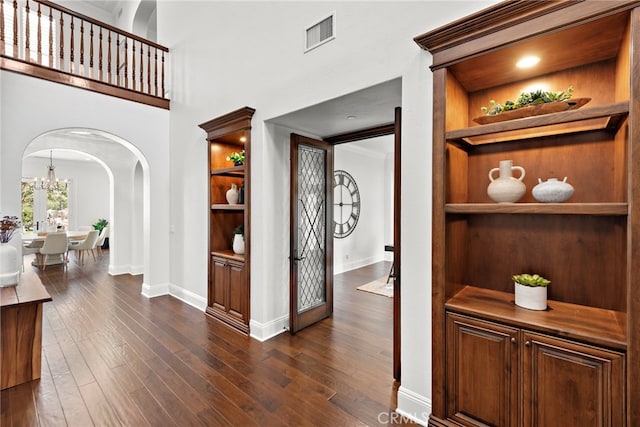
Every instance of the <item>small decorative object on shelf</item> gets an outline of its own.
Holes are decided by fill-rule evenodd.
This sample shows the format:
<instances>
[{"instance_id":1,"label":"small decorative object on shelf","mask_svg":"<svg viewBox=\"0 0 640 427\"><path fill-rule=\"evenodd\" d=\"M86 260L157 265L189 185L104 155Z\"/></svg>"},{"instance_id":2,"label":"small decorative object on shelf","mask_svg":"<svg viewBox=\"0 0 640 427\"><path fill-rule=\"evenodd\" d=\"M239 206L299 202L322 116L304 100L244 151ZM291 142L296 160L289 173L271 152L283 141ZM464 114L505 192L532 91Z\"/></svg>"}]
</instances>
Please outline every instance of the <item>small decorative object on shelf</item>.
<instances>
[{"instance_id":1,"label":"small decorative object on shelf","mask_svg":"<svg viewBox=\"0 0 640 427\"><path fill-rule=\"evenodd\" d=\"M9 243L15 233L21 226L21 222L17 216L4 216L0 221L0 287L13 286L18 284L20 273L20 267L18 264L17 249Z\"/></svg>"},{"instance_id":2,"label":"small decorative object on shelf","mask_svg":"<svg viewBox=\"0 0 640 427\"><path fill-rule=\"evenodd\" d=\"M228 204L233 205L237 204L239 196L237 184L233 183L230 188L226 193L226 197Z\"/></svg>"},{"instance_id":3,"label":"small decorative object on shelf","mask_svg":"<svg viewBox=\"0 0 640 427\"><path fill-rule=\"evenodd\" d=\"M566 201L573 195L574 191L573 186L566 182L567 178L566 176L561 182L556 178L550 178L544 182L539 178L538 183L532 190L532 195L537 201L545 203L558 203Z\"/></svg>"},{"instance_id":4,"label":"small decorative object on shelf","mask_svg":"<svg viewBox=\"0 0 640 427\"><path fill-rule=\"evenodd\" d=\"M491 181L487 189L487 193L492 200L499 203L513 203L517 201L523 196L526 191L526 186L522 181L525 176L525 170L520 166L513 166L512 160L504 160L499 162L499 168L494 168L489 171L489 180ZM511 175L513 170L520 171L520 175L517 179ZM499 172L499 178L493 178L494 172Z\"/></svg>"},{"instance_id":5,"label":"small decorative object on shelf","mask_svg":"<svg viewBox=\"0 0 640 427\"><path fill-rule=\"evenodd\" d=\"M234 235L232 243L232 248L235 254L244 254L245 250L244 233L244 228L241 224L234 230Z\"/></svg>"},{"instance_id":6,"label":"small decorative object on shelf","mask_svg":"<svg viewBox=\"0 0 640 427\"><path fill-rule=\"evenodd\" d=\"M486 124L532 116L546 114L579 108L589 102L592 98L581 98L571 99L573 92L573 87L571 86L565 91L552 92L539 90L530 92L522 92L515 101L508 100L503 104L496 103L493 99L490 102L490 106L480 108L485 115L472 119L479 124Z\"/></svg>"},{"instance_id":7,"label":"small decorative object on shelf","mask_svg":"<svg viewBox=\"0 0 640 427\"><path fill-rule=\"evenodd\" d=\"M551 281L537 274L518 274L518 275L511 276L515 283L515 305L532 310L547 310L547 287Z\"/></svg>"},{"instance_id":8,"label":"small decorative object on shelf","mask_svg":"<svg viewBox=\"0 0 640 427\"><path fill-rule=\"evenodd\" d=\"M244 180L238 190L238 203L240 204L244 204Z\"/></svg>"},{"instance_id":9,"label":"small decorative object on shelf","mask_svg":"<svg viewBox=\"0 0 640 427\"><path fill-rule=\"evenodd\" d=\"M233 161L234 165L237 166L243 165L245 160L245 152L243 149L240 153L236 152L231 153L230 155L226 157L226 160L231 161Z\"/></svg>"}]
</instances>

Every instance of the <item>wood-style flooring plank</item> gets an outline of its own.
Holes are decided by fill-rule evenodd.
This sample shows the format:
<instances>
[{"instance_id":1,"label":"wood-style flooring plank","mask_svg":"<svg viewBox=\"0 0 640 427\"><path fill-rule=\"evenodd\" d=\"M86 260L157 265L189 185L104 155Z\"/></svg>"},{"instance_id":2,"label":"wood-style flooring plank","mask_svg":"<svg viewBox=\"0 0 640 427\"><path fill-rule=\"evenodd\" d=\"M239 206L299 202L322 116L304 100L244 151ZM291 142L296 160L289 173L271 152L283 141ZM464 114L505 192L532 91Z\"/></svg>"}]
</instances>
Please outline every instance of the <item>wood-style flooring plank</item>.
<instances>
[{"instance_id":1,"label":"wood-style flooring plank","mask_svg":"<svg viewBox=\"0 0 640 427\"><path fill-rule=\"evenodd\" d=\"M108 250L103 255L80 266L72 260L67 269L49 268L43 272L34 268L54 300L44 305L43 332L43 372L40 380L2 391L0 397L2 425L67 426L184 426L189 425L226 426L345 426L412 425L401 417L391 418L396 403L397 385L392 378L392 299L356 290L357 286L387 275L390 263L379 263L336 276L334 282L334 315L292 336L286 332L262 343L236 332L197 310L169 296L147 299L141 295L142 276L108 276Z\"/></svg>"}]
</instances>

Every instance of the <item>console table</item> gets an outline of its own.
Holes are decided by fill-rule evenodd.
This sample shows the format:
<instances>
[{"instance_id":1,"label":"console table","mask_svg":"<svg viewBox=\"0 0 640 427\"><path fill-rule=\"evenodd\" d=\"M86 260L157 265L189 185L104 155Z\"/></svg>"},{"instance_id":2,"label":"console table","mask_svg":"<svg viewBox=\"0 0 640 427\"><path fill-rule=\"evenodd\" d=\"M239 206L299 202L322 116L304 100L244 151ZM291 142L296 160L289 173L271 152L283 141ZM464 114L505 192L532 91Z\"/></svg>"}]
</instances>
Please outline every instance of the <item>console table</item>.
<instances>
[{"instance_id":1,"label":"console table","mask_svg":"<svg viewBox=\"0 0 640 427\"><path fill-rule=\"evenodd\" d=\"M41 377L42 326L43 303L52 300L36 273L23 273L17 286L0 288L0 308L1 312L0 327L0 389L6 389Z\"/></svg>"}]
</instances>

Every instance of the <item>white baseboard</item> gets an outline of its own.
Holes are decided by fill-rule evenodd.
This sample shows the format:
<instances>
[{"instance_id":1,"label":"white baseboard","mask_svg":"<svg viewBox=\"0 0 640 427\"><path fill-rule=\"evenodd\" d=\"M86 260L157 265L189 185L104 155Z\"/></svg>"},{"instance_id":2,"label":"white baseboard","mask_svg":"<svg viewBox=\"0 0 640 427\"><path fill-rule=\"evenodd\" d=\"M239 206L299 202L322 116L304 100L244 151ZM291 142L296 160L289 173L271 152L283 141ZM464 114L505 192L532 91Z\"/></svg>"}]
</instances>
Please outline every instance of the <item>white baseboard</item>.
<instances>
[{"instance_id":1,"label":"white baseboard","mask_svg":"<svg viewBox=\"0 0 640 427\"><path fill-rule=\"evenodd\" d=\"M132 274L130 272L130 266L128 265L116 265L110 264L108 268L108 273L111 275Z\"/></svg>"},{"instance_id":2,"label":"white baseboard","mask_svg":"<svg viewBox=\"0 0 640 427\"><path fill-rule=\"evenodd\" d=\"M139 275L144 273L144 264L140 264L142 265L130 265L129 267L131 276L132 275Z\"/></svg>"},{"instance_id":3,"label":"white baseboard","mask_svg":"<svg viewBox=\"0 0 640 427\"><path fill-rule=\"evenodd\" d=\"M110 264L107 272L111 275L118 275L125 274L136 275L140 275L144 273L144 265L129 265L131 264L123 265L114 265Z\"/></svg>"},{"instance_id":4,"label":"white baseboard","mask_svg":"<svg viewBox=\"0 0 640 427\"><path fill-rule=\"evenodd\" d=\"M142 287L141 294L147 298L151 298L163 295L169 294L169 289L170 285L169 283L150 285L147 283L143 282Z\"/></svg>"},{"instance_id":5,"label":"white baseboard","mask_svg":"<svg viewBox=\"0 0 640 427\"><path fill-rule=\"evenodd\" d=\"M432 411L432 407L431 400L400 385L397 395L397 402L398 406L396 412L402 416L422 425L427 426L429 416Z\"/></svg>"},{"instance_id":6,"label":"white baseboard","mask_svg":"<svg viewBox=\"0 0 640 427\"><path fill-rule=\"evenodd\" d=\"M383 258L375 257L369 257L362 259L348 262L344 263L338 263L334 264L334 274L338 274L342 273L359 268L379 262L384 260Z\"/></svg>"},{"instance_id":7,"label":"white baseboard","mask_svg":"<svg viewBox=\"0 0 640 427\"><path fill-rule=\"evenodd\" d=\"M250 336L253 338L263 342L288 330L289 322L289 316L286 315L266 323L261 323L250 319Z\"/></svg>"},{"instance_id":8,"label":"white baseboard","mask_svg":"<svg viewBox=\"0 0 640 427\"><path fill-rule=\"evenodd\" d=\"M207 302L206 298L185 289L176 285L170 284L169 287L169 294L174 297L195 308L203 312L206 310Z\"/></svg>"}]
</instances>

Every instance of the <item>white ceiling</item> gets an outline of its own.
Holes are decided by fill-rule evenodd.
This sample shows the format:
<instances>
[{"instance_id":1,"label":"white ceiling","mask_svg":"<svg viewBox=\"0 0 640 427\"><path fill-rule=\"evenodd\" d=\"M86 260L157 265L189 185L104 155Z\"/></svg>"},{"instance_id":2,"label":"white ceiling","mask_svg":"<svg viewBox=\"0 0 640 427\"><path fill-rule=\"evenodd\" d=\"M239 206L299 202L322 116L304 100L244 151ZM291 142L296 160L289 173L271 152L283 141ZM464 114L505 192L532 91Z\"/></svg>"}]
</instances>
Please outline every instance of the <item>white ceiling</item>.
<instances>
[{"instance_id":1,"label":"white ceiling","mask_svg":"<svg viewBox=\"0 0 640 427\"><path fill-rule=\"evenodd\" d=\"M94 7L105 11L111 14L114 14L117 8L121 2L121 0L84 0L84 3L88 3L90 5Z\"/></svg>"},{"instance_id":2,"label":"white ceiling","mask_svg":"<svg viewBox=\"0 0 640 427\"><path fill-rule=\"evenodd\" d=\"M398 78L311 106L271 119L269 122L324 138L331 136L387 124L393 123L395 116L395 108L401 106L401 79Z\"/></svg>"}]
</instances>

